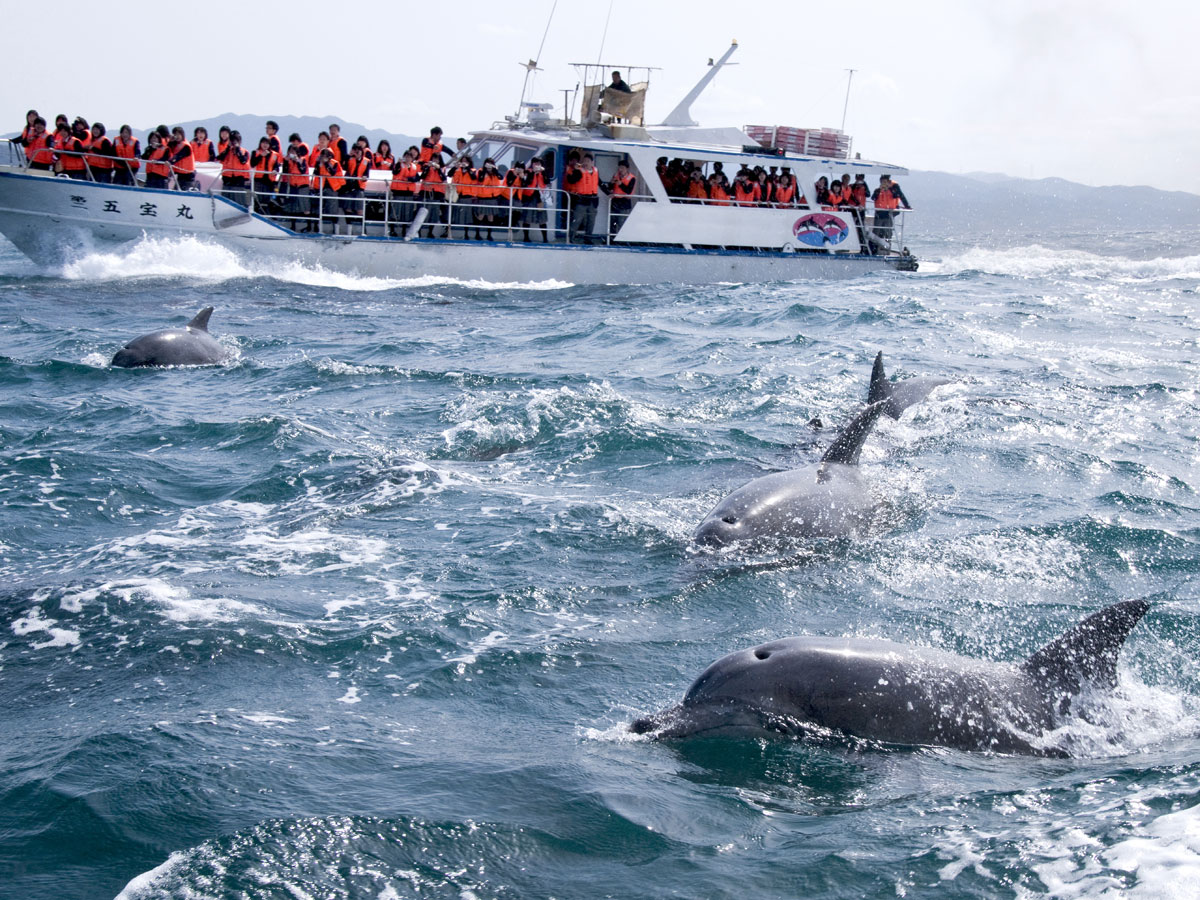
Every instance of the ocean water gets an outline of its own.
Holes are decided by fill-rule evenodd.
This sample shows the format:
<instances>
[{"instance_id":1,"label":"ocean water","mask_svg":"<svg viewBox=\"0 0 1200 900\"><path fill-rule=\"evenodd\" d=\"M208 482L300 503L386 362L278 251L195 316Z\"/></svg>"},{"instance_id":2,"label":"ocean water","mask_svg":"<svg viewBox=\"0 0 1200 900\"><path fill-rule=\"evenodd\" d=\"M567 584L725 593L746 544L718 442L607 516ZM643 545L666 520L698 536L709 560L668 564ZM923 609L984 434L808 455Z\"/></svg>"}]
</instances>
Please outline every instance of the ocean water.
<instances>
[{"instance_id":1,"label":"ocean water","mask_svg":"<svg viewBox=\"0 0 1200 900\"><path fill-rule=\"evenodd\" d=\"M1149 898L1196 896L1200 875L1200 231L912 239L923 268L844 281L675 288L368 279L254 261L193 240L149 241L47 272L0 242L0 893L3 898L337 898L980 897ZM1050 736L1071 757L1045 759L845 740L712 740L662 744L626 733L630 720L674 703L707 663L732 650L791 634L874 636L1015 662L1103 605L1135 596L1153 602L1122 654L1118 687ZM889 374L954 379L896 422L881 421L860 462L884 513L869 533L767 559L696 552L689 533L721 496L755 476L812 462L863 400L873 356L882 349ZM116 371L106 363L127 339L186 321L206 304L230 362L202 369Z\"/></svg>"}]
</instances>

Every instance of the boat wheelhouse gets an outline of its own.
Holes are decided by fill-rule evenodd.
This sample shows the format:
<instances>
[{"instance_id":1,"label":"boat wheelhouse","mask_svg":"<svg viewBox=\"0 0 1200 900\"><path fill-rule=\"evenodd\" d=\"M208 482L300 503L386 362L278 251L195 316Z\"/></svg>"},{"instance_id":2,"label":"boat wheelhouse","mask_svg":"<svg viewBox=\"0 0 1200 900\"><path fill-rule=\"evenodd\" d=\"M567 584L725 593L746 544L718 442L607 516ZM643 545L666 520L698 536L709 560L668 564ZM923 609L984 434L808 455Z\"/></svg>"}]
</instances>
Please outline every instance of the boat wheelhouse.
<instances>
[{"instance_id":1,"label":"boat wheelhouse","mask_svg":"<svg viewBox=\"0 0 1200 900\"><path fill-rule=\"evenodd\" d=\"M106 244L134 241L144 236L195 235L256 255L297 260L335 270L380 277L435 276L505 282L557 280L574 283L737 282L843 277L881 268L915 270L916 261L903 246L904 209L822 208L812 189L818 179L862 175L873 190L881 175L905 176L903 167L836 155L807 155L761 145L740 128L704 128L690 118L690 105L737 47L736 42L660 125L644 125L645 79L619 95L594 82L584 89L579 120L550 118L550 104L521 102L522 113L474 133L465 151L477 164L491 157L502 175L514 166L541 159L550 187L539 190L535 208L544 213L545 229L529 228L529 209L506 188L488 203L491 240L470 240L470 216L483 203L450 187L419 202L390 193L391 171L372 170L361 202L347 209L336 194L322 190L300 199L257 189L228 189L222 183L219 163L198 163L191 190L151 188L64 177L30 168L19 145L10 142L8 159L0 162L0 232L37 263L56 264ZM673 169L699 173L702 180L721 171L732 181L740 169L758 167L795 178L796 196L787 204L750 204L680 194L663 177ZM612 194L601 192L591 232L572 234L572 195L564 189L568 161L586 153L594 158L601 182L610 183L623 162L637 179L634 193L615 209ZM610 68L585 64L585 80Z\"/></svg>"}]
</instances>

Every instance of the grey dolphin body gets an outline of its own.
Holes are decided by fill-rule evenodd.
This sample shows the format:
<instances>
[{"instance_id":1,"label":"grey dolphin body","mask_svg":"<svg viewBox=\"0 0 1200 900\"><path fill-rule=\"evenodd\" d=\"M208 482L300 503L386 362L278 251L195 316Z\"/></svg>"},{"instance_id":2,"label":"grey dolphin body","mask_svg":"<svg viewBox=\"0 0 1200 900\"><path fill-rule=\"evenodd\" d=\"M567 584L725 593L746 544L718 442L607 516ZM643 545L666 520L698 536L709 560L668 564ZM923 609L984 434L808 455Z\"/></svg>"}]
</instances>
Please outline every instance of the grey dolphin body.
<instances>
[{"instance_id":1,"label":"grey dolphin body","mask_svg":"<svg viewBox=\"0 0 1200 900\"><path fill-rule=\"evenodd\" d=\"M817 465L771 474L751 481L723 499L697 527L693 538L702 545L723 546L740 541L761 542L774 539L838 537L853 533L870 521L876 505L857 465L863 444L881 413L897 419L905 408L922 400L938 385L949 383L944 379L930 378L912 379L894 384L887 382L881 352L874 362L867 406L845 427Z\"/></svg>"},{"instance_id":2,"label":"grey dolphin body","mask_svg":"<svg viewBox=\"0 0 1200 900\"><path fill-rule=\"evenodd\" d=\"M890 743L1063 756L1062 750L1033 743L1069 712L1071 701L1086 685L1115 686L1117 656L1128 634L1149 608L1145 600L1119 602L1093 615L1019 665L974 661L951 653L880 641L842 638L796 637L773 641L723 657L704 670L676 707L632 723L631 731L661 738L713 735L803 734L826 728L851 736Z\"/></svg>"},{"instance_id":3,"label":"grey dolphin body","mask_svg":"<svg viewBox=\"0 0 1200 900\"><path fill-rule=\"evenodd\" d=\"M183 328L166 329L142 336L128 343L113 356L112 365L122 367L209 365L220 363L225 357L225 351L207 330L208 321L214 309L210 306L203 309Z\"/></svg>"}]
</instances>

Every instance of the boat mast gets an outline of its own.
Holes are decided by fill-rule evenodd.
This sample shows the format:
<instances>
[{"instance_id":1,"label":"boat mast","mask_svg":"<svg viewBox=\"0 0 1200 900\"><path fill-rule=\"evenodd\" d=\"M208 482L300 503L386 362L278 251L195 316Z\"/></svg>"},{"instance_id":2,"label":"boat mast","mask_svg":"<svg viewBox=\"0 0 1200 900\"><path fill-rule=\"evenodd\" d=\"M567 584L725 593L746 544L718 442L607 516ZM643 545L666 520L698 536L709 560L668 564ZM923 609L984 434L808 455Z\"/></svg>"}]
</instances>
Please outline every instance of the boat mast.
<instances>
[{"instance_id":1,"label":"boat mast","mask_svg":"<svg viewBox=\"0 0 1200 900\"><path fill-rule=\"evenodd\" d=\"M519 121L523 110L527 89L531 74L535 71L542 71L538 66L544 46L557 4L557 0L554 0L547 22L536 59L532 59L525 63L519 63L527 70L515 119Z\"/></svg>"},{"instance_id":2,"label":"boat mast","mask_svg":"<svg viewBox=\"0 0 1200 900\"><path fill-rule=\"evenodd\" d=\"M668 126L695 126L699 124L690 117L690 106L701 94L722 66L724 66L738 46L737 40L733 40L730 47L720 59L714 64L712 60L709 61L710 69L660 124Z\"/></svg>"},{"instance_id":3,"label":"boat mast","mask_svg":"<svg viewBox=\"0 0 1200 900\"><path fill-rule=\"evenodd\" d=\"M844 106L842 122L840 130L844 133L846 116L848 107L848 103L852 78L856 70L852 68L847 69L848 75L847 88Z\"/></svg>"}]
</instances>

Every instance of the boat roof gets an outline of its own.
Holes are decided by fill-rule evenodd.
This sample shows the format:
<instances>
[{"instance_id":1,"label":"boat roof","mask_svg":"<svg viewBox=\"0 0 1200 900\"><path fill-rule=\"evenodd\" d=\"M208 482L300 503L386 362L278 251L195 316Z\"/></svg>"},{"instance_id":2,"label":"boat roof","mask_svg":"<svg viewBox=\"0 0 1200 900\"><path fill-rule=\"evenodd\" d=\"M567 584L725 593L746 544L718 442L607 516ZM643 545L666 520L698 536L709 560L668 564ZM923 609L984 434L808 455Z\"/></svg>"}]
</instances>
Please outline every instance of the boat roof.
<instances>
[{"instance_id":1,"label":"boat roof","mask_svg":"<svg viewBox=\"0 0 1200 900\"><path fill-rule=\"evenodd\" d=\"M908 169L895 164L864 159L805 155L789 152L778 155L763 147L763 152L747 152L744 148L758 143L739 128L616 126L622 130L642 133L646 137L613 137L609 125L588 129L578 125L570 127L547 127L527 126L522 123L520 127L494 125L488 129L472 132L474 139L490 138L525 144L563 144L594 151L644 155L714 159L726 157L763 164L778 165L782 163L876 171L907 175Z\"/></svg>"}]
</instances>

